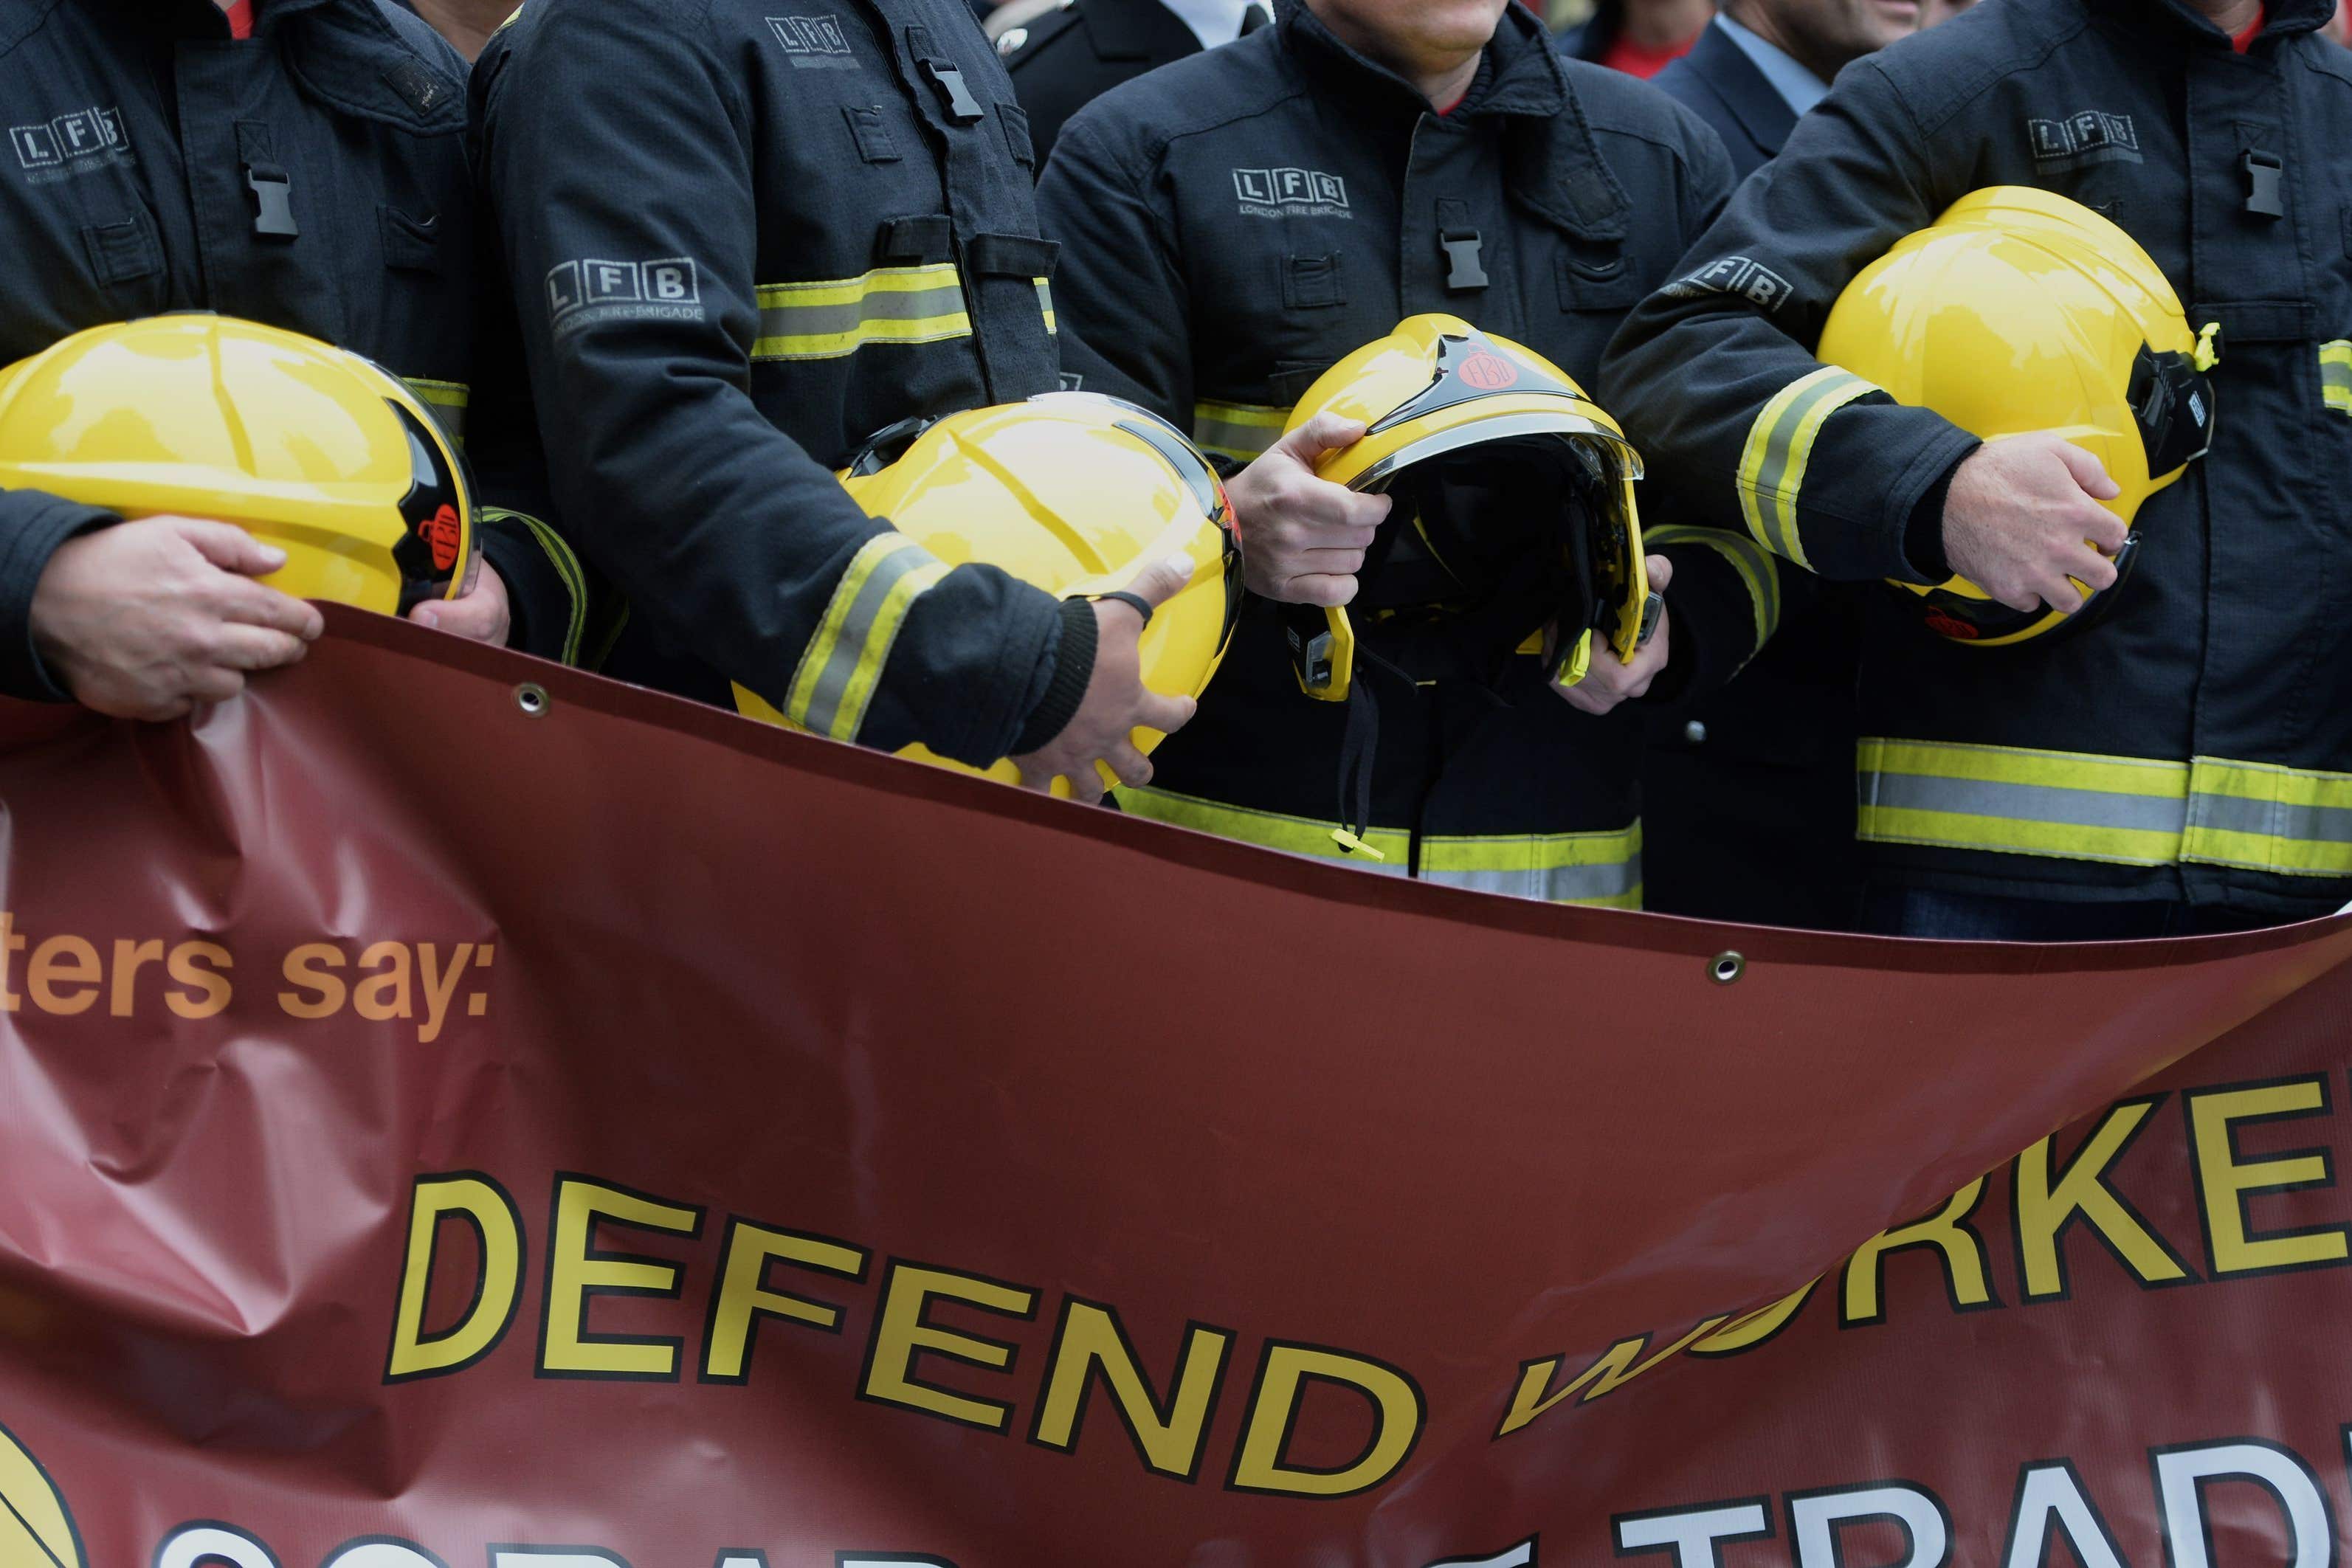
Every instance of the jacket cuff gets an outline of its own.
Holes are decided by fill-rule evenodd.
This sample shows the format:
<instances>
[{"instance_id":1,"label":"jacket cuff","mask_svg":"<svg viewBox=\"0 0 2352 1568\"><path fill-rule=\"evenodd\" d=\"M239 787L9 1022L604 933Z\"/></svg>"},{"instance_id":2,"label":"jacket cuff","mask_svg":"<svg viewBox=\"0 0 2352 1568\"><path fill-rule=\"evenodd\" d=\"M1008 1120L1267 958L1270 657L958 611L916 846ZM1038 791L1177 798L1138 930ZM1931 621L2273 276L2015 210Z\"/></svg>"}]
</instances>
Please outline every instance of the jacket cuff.
<instances>
[{"instance_id":1,"label":"jacket cuff","mask_svg":"<svg viewBox=\"0 0 2352 1568\"><path fill-rule=\"evenodd\" d=\"M1707 527L1678 525L1654 528L1645 537L1646 547L1672 561L1675 579L1665 593L1670 612L1670 658L1644 700L1654 705L1671 704L1719 690L1739 673L1777 631L1781 617L1781 564L1747 537Z\"/></svg>"},{"instance_id":2,"label":"jacket cuff","mask_svg":"<svg viewBox=\"0 0 2352 1568\"><path fill-rule=\"evenodd\" d=\"M568 664L577 664L589 606L585 574L573 552L553 529L535 517L509 511L485 511L484 554L508 589L511 622L509 647Z\"/></svg>"},{"instance_id":3,"label":"jacket cuff","mask_svg":"<svg viewBox=\"0 0 2352 1568\"><path fill-rule=\"evenodd\" d=\"M1013 746L1012 756L1026 755L1043 747L1059 735L1076 715L1093 675L1097 644L1097 621L1090 600L1070 598L1060 604L1058 641L1050 654L1054 667L1042 698L1032 711Z\"/></svg>"},{"instance_id":4,"label":"jacket cuff","mask_svg":"<svg viewBox=\"0 0 2352 1568\"><path fill-rule=\"evenodd\" d=\"M1939 584L1952 576L1945 547L1943 523L1949 490L1959 465L1977 449L1973 449L1954 461L1923 495L1911 512L1905 532L1905 553L1906 560L1923 581Z\"/></svg>"},{"instance_id":5,"label":"jacket cuff","mask_svg":"<svg viewBox=\"0 0 2352 1568\"><path fill-rule=\"evenodd\" d=\"M72 699L51 676L33 643L30 617L34 596L58 547L79 534L121 521L116 514L36 492L17 491L0 496L0 695L61 703Z\"/></svg>"}]
</instances>

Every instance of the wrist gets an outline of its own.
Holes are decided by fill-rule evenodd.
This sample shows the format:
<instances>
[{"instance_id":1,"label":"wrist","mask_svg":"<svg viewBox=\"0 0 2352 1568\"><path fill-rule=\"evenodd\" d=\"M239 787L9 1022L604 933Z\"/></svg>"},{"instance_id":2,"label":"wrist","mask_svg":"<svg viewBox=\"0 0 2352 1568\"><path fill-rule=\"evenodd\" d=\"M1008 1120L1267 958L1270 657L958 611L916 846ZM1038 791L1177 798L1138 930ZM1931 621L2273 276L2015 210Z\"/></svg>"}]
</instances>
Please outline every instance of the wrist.
<instances>
[{"instance_id":1,"label":"wrist","mask_svg":"<svg viewBox=\"0 0 2352 1568\"><path fill-rule=\"evenodd\" d=\"M1055 665L1044 694L1024 724L1011 754L1023 757L1044 747L1063 732L1078 710L1092 678L1098 641L1098 623L1094 603L1083 599L1064 600L1059 606L1057 641L1052 654Z\"/></svg>"}]
</instances>

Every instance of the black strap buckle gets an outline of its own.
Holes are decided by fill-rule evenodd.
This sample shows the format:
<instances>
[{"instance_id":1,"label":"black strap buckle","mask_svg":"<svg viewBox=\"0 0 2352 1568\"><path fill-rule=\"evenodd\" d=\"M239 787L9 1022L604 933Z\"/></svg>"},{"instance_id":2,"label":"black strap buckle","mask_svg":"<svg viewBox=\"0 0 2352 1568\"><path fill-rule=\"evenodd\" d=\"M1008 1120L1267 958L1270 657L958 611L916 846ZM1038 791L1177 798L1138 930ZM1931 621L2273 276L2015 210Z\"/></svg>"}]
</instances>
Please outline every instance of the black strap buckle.
<instances>
[{"instance_id":1,"label":"black strap buckle","mask_svg":"<svg viewBox=\"0 0 2352 1568\"><path fill-rule=\"evenodd\" d=\"M960 68L952 64L940 59L924 59L922 68L940 95L950 118L959 123L968 124L984 119L985 110L970 90Z\"/></svg>"},{"instance_id":2,"label":"black strap buckle","mask_svg":"<svg viewBox=\"0 0 2352 1568\"><path fill-rule=\"evenodd\" d=\"M1481 263L1482 238L1477 230L1443 230L1440 242L1451 267L1445 285L1450 291L1465 291L1487 288L1490 280Z\"/></svg>"},{"instance_id":3,"label":"black strap buckle","mask_svg":"<svg viewBox=\"0 0 2352 1568\"><path fill-rule=\"evenodd\" d=\"M299 237L300 232L290 207L290 174L282 167L268 163L247 164L245 180L257 204L252 232L260 236L289 239Z\"/></svg>"},{"instance_id":4,"label":"black strap buckle","mask_svg":"<svg viewBox=\"0 0 2352 1568\"><path fill-rule=\"evenodd\" d=\"M2244 210L2252 214L2276 218L2285 216L2283 185L2284 162L2277 155L2265 152L2251 151L2244 154L2243 164L2249 182L2249 191Z\"/></svg>"}]
</instances>

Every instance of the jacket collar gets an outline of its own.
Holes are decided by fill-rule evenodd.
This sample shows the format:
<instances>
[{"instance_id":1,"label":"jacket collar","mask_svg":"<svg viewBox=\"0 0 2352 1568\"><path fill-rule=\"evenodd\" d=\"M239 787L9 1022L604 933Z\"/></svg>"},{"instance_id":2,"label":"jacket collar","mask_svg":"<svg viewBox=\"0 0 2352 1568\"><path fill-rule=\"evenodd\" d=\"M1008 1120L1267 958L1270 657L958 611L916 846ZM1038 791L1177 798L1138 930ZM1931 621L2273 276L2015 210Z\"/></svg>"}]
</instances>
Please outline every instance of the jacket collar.
<instances>
[{"instance_id":1,"label":"jacket collar","mask_svg":"<svg viewBox=\"0 0 2352 1568\"><path fill-rule=\"evenodd\" d=\"M2168 20L2188 29L2208 46L2228 47L2229 37L2186 0L2092 0L2095 8L2115 14L2129 25L2146 26L2150 10L2158 13L2158 21ZM2268 0L2263 37L2290 36L2315 31L2334 16L2334 0Z\"/></svg>"},{"instance_id":2,"label":"jacket collar","mask_svg":"<svg viewBox=\"0 0 2352 1568\"><path fill-rule=\"evenodd\" d=\"M1562 113L1570 98L1559 60L1539 22L1523 5L1508 5L1487 48L1480 86L1455 113L1472 119L1499 116L1549 118ZM1399 74L1360 54L1340 39L1299 0L1282 0L1277 20L1285 43L1300 57L1311 74L1338 80L1418 115L1429 107L1423 94Z\"/></svg>"},{"instance_id":3,"label":"jacket collar","mask_svg":"<svg viewBox=\"0 0 2352 1568\"><path fill-rule=\"evenodd\" d=\"M1685 68L1706 84L1756 144L1768 155L1778 156L1799 119L1780 92L1729 35L1711 23L1685 58Z\"/></svg>"},{"instance_id":4,"label":"jacket collar","mask_svg":"<svg viewBox=\"0 0 2352 1568\"><path fill-rule=\"evenodd\" d=\"M1188 25L1157 0L1087 0L1083 14L1086 27L1098 57L1104 59L1139 60L1174 57L1201 52L1200 40Z\"/></svg>"}]
</instances>

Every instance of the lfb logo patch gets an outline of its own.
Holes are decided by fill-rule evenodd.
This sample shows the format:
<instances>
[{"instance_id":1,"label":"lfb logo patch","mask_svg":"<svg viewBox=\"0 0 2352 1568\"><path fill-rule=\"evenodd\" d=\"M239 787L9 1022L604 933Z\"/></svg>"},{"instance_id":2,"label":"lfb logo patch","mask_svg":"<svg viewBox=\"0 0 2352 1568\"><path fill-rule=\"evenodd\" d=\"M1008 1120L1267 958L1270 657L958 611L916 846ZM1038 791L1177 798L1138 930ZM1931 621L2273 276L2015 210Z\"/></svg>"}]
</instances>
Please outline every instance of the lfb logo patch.
<instances>
[{"instance_id":1,"label":"lfb logo patch","mask_svg":"<svg viewBox=\"0 0 2352 1568\"><path fill-rule=\"evenodd\" d=\"M1511 361L1491 350L1479 350L1462 361L1456 371L1459 379L1474 389L1486 392L1501 391L1516 384L1519 379L1519 370Z\"/></svg>"},{"instance_id":2,"label":"lfb logo patch","mask_svg":"<svg viewBox=\"0 0 2352 1568\"><path fill-rule=\"evenodd\" d=\"M840 20L833 16L766 17L767 24L795 68L856 68L857 64Z\"/></svg>"},{"instance_id":3,"label":"lfb logo patch","mask_svg":"<svg viewBox=\"0 0 2352 1568\"><path fill-rule=\"evenodd\" d=\"M1353 216L1346 186L1340 176L1298 168L1234 169L1234 181L1243 213L1251 216L1321 215Z\"/></svg>"},{"instance_id":4,"label":"lfb logo patch","mask_svg":"<svg viewBox=\"0 0 2352 1568\"><path fill-rule=\"evenodd\" d=\"M9 130L10 141L22 167L29 172L59 168L79 161L99 158L125 149L126 141L119 108L91 108L56 117L46 123L13 126Z\"/></svg>"},{"instance_id":5,"label":"lfb logo patch","mask_svg":"<svg viewBox=\"0 0 2352 1568\"><path fill-rule=\"evenodd\" d=\"M2062 120L2031 119L2026 125L2036 165L2044 170L2070 169L2105 162L2144 162L2132 117L2088 110Z\"/></svg>"}]
</instances>

